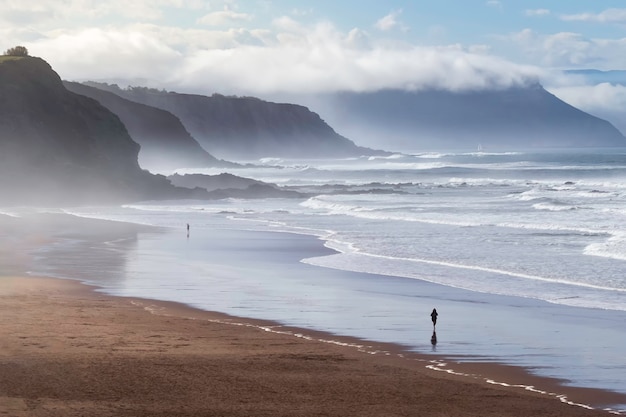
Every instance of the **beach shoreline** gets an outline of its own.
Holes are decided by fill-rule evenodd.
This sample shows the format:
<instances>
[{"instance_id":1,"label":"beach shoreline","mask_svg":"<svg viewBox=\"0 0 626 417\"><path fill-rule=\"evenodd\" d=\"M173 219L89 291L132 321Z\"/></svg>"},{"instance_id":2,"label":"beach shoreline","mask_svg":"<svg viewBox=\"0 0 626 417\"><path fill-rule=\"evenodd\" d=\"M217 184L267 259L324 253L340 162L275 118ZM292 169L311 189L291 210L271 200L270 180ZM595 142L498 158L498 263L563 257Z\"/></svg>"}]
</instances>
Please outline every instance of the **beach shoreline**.
<instances>
[{"instance_id":1,"label":"beach shoreline","mask_svg":"<svg viewBox=\"0 0 626 417\"><path fill-rule=\"evenodd\" d=\"M357 361L360 369L341 369L350 374L351 384L359 386L359 376L374 376L376 389L387 392L372 410L388 407L382 414L363 409L357 414L358 403L340 406L346 400L343 396L323 398L319 392L310 395L319 398L308 405L314 412L306 415L414 415L412 411L426 401L429 408L415 415L438 415L434 410L460 392L469 392L458 397L458 411L450 414L474 415L465 411L467 406L478 407L475 415L571 415L582 412L607 414L601 409L614 404L626 404L626 395L601 389L571 387L557 379L534 375L523 368L491 362L462 362L445 355L421 353L396 343L371 342L365 339L281 324L275 321L211 312L185 304L138 297L117 297L102 294L111 289L80 285L77 281L29 277L12 279L7 276L23 276L31 264L33 251L59 239L85 239L90 242L135 241L138 231L155 231L152 227L76 218L66 215L45 215L41 222L30 219L0 219L4 232L0 236L0 241L7 249L0 260L5 272L0 280L3 309L2 320L6 373L0 393L12 393L0 403L15 403L33 407L23 402L46 397L46 392L20 392L19 377L34 378L28 375L11 373L11 369L34 357L46 363L64 361L73 369L79 364L117 357L144 362L154 355L179 357L182 348L186 356L182 368L194 373L194 363L215 360L203 357L214 349L205 336L198 337L197 343L181 343L171 340L167 346L151 343L161 339L160 331L176 332L178 340L190 339L180 330L188 327L192 333L204 332L207 326L228 329L219 349L238 349L238 365L252 357L261 362L260 356L269 355L272 368L263 368L261 387L281 376L280 370L316 363L317 390L322 389L338 363ZM81 245L73 253L79 258L71 258L64 266L68 272L81 267L81 276L89 276L88 263L91 259ZM267 399L262 412L247 414L243 409L232 415L299 415L271 403L284 401L281 396ZM116 394L125 398L125 405L134 409L130 415L138 415L139 409L149 407L138 397L135 405L132 395L134 388L128 385L128 395ZM443 381L439 392L433 392L427 381L431 378L452 382L455 386L447 387ZM52 367L42 380L58 381L65 371ZM74 394L68 391L54 401L66 402L65 411L70 412ZM92 398L90 407L99 407L99 388L80 395ZM139 330L126 320L115 323L115 317L127 314L141 324ZM142 373L157 372L163 364L147 361ZM361 397L372 395L370 386L344 395ZM51 330L56 324L50 317L62 317L59 333L50 340ZM406 387L396 385L408 377L418 392L407 392ZM402 373L403 378L395 379L379 369L393 363L391 374ZM117 258L109 258L100 251L97 256L102 264L115 264ZM100 344L92 342L99 336L92 334L98 328L107 333ZM84 316L95 320L94 311L102 315L93 326L81 321ZM239 401L236 397L224 397L228 407L238 407ZM289 350L292 346L305 347L307 353L299 356ZM540 409L527 409L538 405L521 404L531 399L540 399ZM274 344L263 337L277 338L281 352L272 351ZM76 381L85 378L90 381L98 376L77 373ZM204 404L195 404L194 413L206 411ZM259 398L267 394L266 389L255 386ZM290 381L282 381L286 386L273 389L290 391ZM194 383L199 384L208 374L198 374ZM292 406L303 401L294 393ZM333 410L326 413L325 406L334 401ZM151 388L145 388L141 395L152 395ZM500 406L501 396L512 403ZM395 406L399 394L406 402ZM178 385L179 375L167 380ZM494 407L504 407L505 412L495 413ZM107 403L119 414L118 404ZM11 293L6 283L16 283ZM229 346L229 340L245 340ZM238 391L235 381L230 381L233 390ZM91 415L111 415L99 413L93 408ZM31 301L25 310L25 301L29 296ZM101 390L108 392L112 387L102 386ZM28 312L22 318L16 311ZM114 372L110 377L120 384ZM156 415L152 409L144 415ZM183 326L171 328L172 322ZM164 385L154 390L168 390ZM426 400L420 390L428 392ZM122 274L123 268L113 269ZM101 303L107 308L96 308ZM209 340L216 343L218 336ZM71 261L80 258L80 264ZM31 333L21 333L27 328Z\"/></svg>"},{"instance_id":2,"label":"beach shoreline","mask_svg":"<svg viewBox=\"0 0 626 417\"><path fill-rule=\"evenodd\" d=\"M158 415L169 412L173 415L342 415L480 415L518 416L537 415L608 415L607 411L572 404L586 404L592 400L607 403L619 400L619 396L605 391L562 387L558 382L532 376L519 369L493 364L450 364L438 370L446 360L430 355L407 352L398 346L282 326L278 323L234 317L220 313L208 312L177 303L105 295L75 281L33 277L1 277L0 282L1 316L0 410L11 415L102 415ZM555 391L567 396L567 400L552 394L543 394L517 386L505 386L506 380L522 381L538 390ZM217 374L220 383L211 383Z\"/></svg>"}]
</instances>

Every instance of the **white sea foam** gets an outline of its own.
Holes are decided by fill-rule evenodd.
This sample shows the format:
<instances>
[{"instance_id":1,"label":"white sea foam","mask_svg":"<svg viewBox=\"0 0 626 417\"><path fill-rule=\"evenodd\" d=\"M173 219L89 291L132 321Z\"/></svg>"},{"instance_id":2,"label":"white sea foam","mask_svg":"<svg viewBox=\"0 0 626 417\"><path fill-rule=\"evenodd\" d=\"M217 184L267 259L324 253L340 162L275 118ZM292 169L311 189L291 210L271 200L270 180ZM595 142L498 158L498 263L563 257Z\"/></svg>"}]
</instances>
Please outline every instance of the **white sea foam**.
<instances>
[{"instance_id":1,"label":"white sea foam","mask_svg":"<svg viewBox=\"0 0 626 417\"><path fill-rule=\"evenodd\" d=\"M553 201L549 202L544 202L533 204L532 207L538 210L557 211L562 211L575 210L579 208L578 206L568 205L569 204Z\"/></svg>"},{"instance_id":2,"label":"white sea foam","mask_svg":"<svg viewBox=\"0 0 626 417\"><path fill-rule=\"evenodd\" d=\"M368 156L367 159L368 161L387 160L392 160L406 158L406 155L399 153L394 153L394 154L386 156Z\"/></svg>"},{"instance_id":3,"label":"white sea foam","mask_svg":"<svg viewBox=\"0 0 626 417\"><path fill-rule=\"evenodd\" d=\"M624 261L626 261L626 233L615 233L609 238L603 242L594 243L587 246L584 250L584 254L587 255L603 257Z\"/></svg>"},{"instance_id":4,"label":"white sea foam","mask_svg":"<svg viewBox=\"0 0 626 417\"><path fill-rule=\"evenodd\" d=\"M579 287L601 290L626 292L626 288L618 288L607 286L603 286L557 278L546 277L522 273L508 270L472 265L426 259L406 258L366 253L354 247L354 245L346 245L344 242L343 246L335 245L330 247L339 251L341 247L345 248L348 247L353 256L361 256L384 259L390 261L401 261L419 264L427 264L451 268L483 272L500 276L507 276L529 280L538 281L555 284L562 284ZM466 282L455 278L446 282L448 285L457 282L453 286L466 289L478 290L479 288L473 287L471 282ZM442 283L441 279L432 279L422 274L414 274L398 273L396 270L395 274L410 278L417 278L436 283ZM496 281L494 286L489 286L489 292L501 294L507 294L506 289L500 289L501 282ZM303 261L308 263L320 265L328 266L331 264L320 260L320 258L310 258ZM350 265L364 265L360 262L351 262ZM357 272L372 272L364 269L358 269ZM538 293L537 298L544 299ZM484 290L487 288L480 288L480 290ZM331 258L336 255L330 255ZM376 273L385 273L379 271Z\"/></svg>"},{"instance_id":5,"label":"white sea foam","mask_svg":"<svg viewBox=\"0 0 626 417\"><path fill-rule=\"evenodd\" d=\"M411 155L417 158L430 159L440 159L446 156L451 155L449 154L433 152L428 152L430 153L421 153L413 154Z\"/></svg>"},{"instance_id":6,"label":"white sea foam","mask_svg":"<svg viewBox=\"0 0 626 417\"><path fill-rule=\"evenodd\" d=\"M323 210L325 215L341 215L373 220L394 220L401 221L418 222L430 224L440 224L460 226L477 226L484 224L480 222L464 221L457 221L453 219L437 219L424 217L418 213L407 211L395 212L383 211L357 204L353 205L325 200L323 196L311 198L301 203L302 206L319 211Z\"/></svg>"},{"instance_id":7,"label":"white sea foam","mask_svg":"<svg viewBox=\"0 0 626 417\"><path fill-rule=\"evenodd\" d=\"M449 185L480 186L517 186L525 184L527 182L524 180L500 179L488 177L482 178L458 177L451 177L445 180Z\"/></svg>"}]
</instances>

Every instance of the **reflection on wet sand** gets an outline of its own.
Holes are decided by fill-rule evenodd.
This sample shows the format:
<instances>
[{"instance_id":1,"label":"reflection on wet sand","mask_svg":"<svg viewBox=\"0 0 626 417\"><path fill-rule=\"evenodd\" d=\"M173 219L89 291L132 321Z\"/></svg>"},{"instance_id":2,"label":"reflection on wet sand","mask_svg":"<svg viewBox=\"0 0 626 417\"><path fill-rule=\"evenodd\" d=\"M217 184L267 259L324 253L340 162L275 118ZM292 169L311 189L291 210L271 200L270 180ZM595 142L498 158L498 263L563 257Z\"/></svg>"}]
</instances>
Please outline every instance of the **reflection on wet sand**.
<instances>
[{"instance_id":1,"label":"reflection on wet sand","mask_svg":"<svg viewBox=\"0 0 626 417\"><path fill-rule=\"evenodd\" d=\"M119 222L79 218L64 214L33 214L20 217L7 217L2 219L3 230L7 233L0 233L0 241L12 246L11 237L20 236L19 253L24 254L18 259L8 259L0 258L0 265L7 273L60 277L96 282L102 285L119 285L126 277L125 271L129 256L136 254L139 235L146 233L159 233L159 228Z\"/></svg>"}]
</instances>

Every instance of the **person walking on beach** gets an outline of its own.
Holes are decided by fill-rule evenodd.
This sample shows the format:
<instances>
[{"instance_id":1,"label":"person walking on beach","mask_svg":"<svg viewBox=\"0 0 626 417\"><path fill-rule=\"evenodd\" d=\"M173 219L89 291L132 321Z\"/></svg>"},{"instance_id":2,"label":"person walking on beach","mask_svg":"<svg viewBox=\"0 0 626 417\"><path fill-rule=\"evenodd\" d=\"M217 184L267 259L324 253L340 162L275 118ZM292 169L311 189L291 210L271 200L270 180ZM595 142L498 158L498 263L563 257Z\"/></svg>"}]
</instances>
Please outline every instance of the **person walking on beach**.
<instances>
[{"instance_id":1,"label":"person walking on beach","mask_svg":"<svg viewBox=\"0 0 626 417\"><path fill-rule=\"evenodd\" d=\"M433 326L435 329L437 320L438 315L437 311L434 307L430 315L433 323Z\"/></svg>"}]
</instances>

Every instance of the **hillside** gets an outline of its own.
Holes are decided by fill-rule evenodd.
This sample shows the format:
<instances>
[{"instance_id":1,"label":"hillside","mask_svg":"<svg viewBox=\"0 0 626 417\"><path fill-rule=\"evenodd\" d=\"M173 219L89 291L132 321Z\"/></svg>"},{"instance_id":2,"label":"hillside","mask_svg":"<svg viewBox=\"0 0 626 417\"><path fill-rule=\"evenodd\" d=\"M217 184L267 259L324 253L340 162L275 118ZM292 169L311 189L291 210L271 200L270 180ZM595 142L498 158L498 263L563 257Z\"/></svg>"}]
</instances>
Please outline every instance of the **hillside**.
<instances>
[{"instance_id":1,"label":"hillside","mask_svg":"<svg viewBox=\"0 0 626 417\"><path fill-rule=\"evenodd\" d=\"M139 145L133 141L120 119L96 101L66 90L60 78L43 59L32 57L0 57L0 190L3 204L78 204L83 203L136 200L152 198L170 198L192 196L193 191L175 188L163 176L155 176L140 168L137 161Z\"/></svg>"},{"instance_id":2,"label":"hillside","mask_svg":"<svg viewBox=\"0 0 626 417\"><path fill-rule=\"evenodd\" d=\"M369 93L342 93L311 99L318 106L317 110L332 124L361 143L396 151L411 150L476 150L479 145L488 150L500 151L530 149L580 147L609 147L626 146L626 138L610 123L580 110L564 102L538 85L502 90L492 90L457 92L435 90L414 92L397 90L386 90Z\"/></svg>"},{"instance_id":3,"label":"hillside","mask_svg":"<svg viewBox=\"0 0 626 417\"><path fill-rule=\"evenodd\" d=\"M127 100L113 93L78 83L65 81L64 85L68 90L94 99L118 116L125 126L133 139L140 144L139 161L140 166L153 172L166 172L179 168L214 167L225 167L233 164L219 160L206 152L184 127L178 118L168 111Z\"/></svg>"},{"instance_id":4,"label":"hillside","mask_svg":"<svg viewBox=\"0 0 626 417\"><path fill-rule=\"evenodd\" d=\"M383 152L357 146L353 142L337 133L317 115L304 106L284 103L274 103L251 97L230 97L219 95L207 96L175 93L143 88L121 89L114 85L95 83L86 83L91 86L112 92L129 100L166 110L176 115L192 135L210 153L219 157L231 160L248 160L266 157L290 157L297 158L344 157L383 154Z\"/></svg>"}]
</instances>

